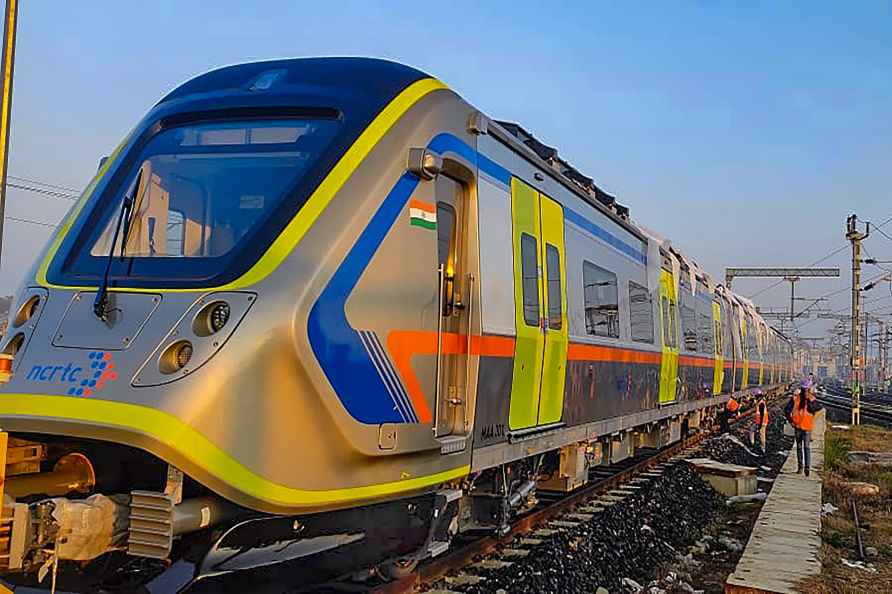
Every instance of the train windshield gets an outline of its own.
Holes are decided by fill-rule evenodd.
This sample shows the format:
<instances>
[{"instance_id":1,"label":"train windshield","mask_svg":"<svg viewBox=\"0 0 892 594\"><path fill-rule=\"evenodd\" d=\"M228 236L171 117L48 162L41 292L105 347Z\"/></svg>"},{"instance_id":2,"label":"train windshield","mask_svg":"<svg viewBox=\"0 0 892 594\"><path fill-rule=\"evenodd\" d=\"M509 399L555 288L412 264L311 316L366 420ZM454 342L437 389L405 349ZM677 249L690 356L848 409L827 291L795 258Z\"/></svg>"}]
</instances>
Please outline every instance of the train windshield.
<instances>
[{"instance_id":1,"label":"train windshield","mask_svg":"<svg viewBox=\"0 0 892 594\"><path fill-rule=\"evenodd\" d=\"M118 233L113 252L115 256L124 255L129 263L126 268L117 264L114 277L130 275L167 278L212 276L229 263L297 186L336 133L338 121L323 119L212 122L176 127L160 132L148 141L110 200L103 200L103 215L88 233L68 268L79 272L92 271L111 251L124 196L133 198L127 231Z\"/></svg>"}]
</instances>

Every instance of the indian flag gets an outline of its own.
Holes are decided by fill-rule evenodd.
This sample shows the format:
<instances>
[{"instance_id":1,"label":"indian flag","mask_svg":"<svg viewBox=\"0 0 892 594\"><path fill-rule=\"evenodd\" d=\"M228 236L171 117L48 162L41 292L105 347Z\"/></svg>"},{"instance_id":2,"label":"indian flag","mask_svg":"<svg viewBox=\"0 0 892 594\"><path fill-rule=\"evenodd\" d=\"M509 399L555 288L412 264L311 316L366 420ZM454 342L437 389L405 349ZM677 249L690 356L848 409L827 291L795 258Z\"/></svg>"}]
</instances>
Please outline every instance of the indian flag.
<instances>
[{"instance_id":1,"label":"indian flag","mask_svg":"<svg viewBox=\"0 0 892 594\"><path fill-rule=\"evenodd\" d=\"M437 220L436 215L436 207L432 204L425 203L416 199L412 199L409 204L410 224L432 230L436 229Z\"/></svg>"}]
</instances>

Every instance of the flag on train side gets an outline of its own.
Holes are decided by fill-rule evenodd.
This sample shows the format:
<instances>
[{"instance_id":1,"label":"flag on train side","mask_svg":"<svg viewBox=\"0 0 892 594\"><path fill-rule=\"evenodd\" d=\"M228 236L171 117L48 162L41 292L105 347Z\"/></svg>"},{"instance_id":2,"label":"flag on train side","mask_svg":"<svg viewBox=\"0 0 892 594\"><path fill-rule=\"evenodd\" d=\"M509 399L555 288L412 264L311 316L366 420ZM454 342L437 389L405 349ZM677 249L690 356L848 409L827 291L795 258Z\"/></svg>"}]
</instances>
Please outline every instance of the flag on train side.
<instances>
[{"instance_id":1,"label":"flag on train side","mask_svg":"<svg viewBox=\"0 0 892 594\"><path fill-rule=\"evenodd\" d=\"M432 230L436 228L437 219L436 214L436 209L435 205L426 203L413 198L409 203L410 224Z\"/></svg>"}]
</instances>

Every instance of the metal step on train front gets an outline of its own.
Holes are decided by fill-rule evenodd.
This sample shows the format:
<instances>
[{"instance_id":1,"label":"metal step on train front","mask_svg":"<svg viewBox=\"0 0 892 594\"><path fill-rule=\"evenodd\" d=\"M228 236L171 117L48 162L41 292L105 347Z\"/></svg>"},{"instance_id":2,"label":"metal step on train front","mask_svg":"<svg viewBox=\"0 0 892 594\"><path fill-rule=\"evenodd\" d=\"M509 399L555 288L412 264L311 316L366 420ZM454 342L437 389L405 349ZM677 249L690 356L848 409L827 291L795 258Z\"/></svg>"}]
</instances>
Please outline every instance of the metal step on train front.
<instances>
[{"instance_id":1,"label":"metal step on train front","mask_svg":"<svg viewBox=\"0 0 892 594\"><path fill-rule=\"evenodd\" d=\"M137 556L160 559L168 558L172 547L173 537L173 503L170 497L163 493L147 491L131 491L129 538L128 539L128 553Z\"/></svg>"}]
</instances>

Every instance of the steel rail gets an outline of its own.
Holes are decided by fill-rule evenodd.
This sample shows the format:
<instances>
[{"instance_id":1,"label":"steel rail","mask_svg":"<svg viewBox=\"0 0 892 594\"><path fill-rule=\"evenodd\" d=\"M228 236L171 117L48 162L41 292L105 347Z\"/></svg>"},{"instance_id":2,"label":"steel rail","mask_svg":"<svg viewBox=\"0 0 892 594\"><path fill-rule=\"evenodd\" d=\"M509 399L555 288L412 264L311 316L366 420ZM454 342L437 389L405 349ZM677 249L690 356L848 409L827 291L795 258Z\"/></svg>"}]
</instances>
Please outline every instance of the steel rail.
<instances>
[{"instance_id":1,"label":"steel rail","mask_svg":"<svg viewBox=\"0 0 892 594\"><path fill-rule=\"evenodd\" d=\"M714 425L708 430L702 431L678 442L609 477L591 484L540 509L518 518L506 534L499 536L485 536L420 565L413 573L403 578L374 587L368 591L372 594L407 594L416 592L442 579L449 573L469 565L478 557L487 555L510 543L516 536L530 532L547 522L629 481L637 475L697 445L716 432L718 426ZM737 425L753 414L756 409L753 405L728 424Z\"/></svg>"}]
</instances>

